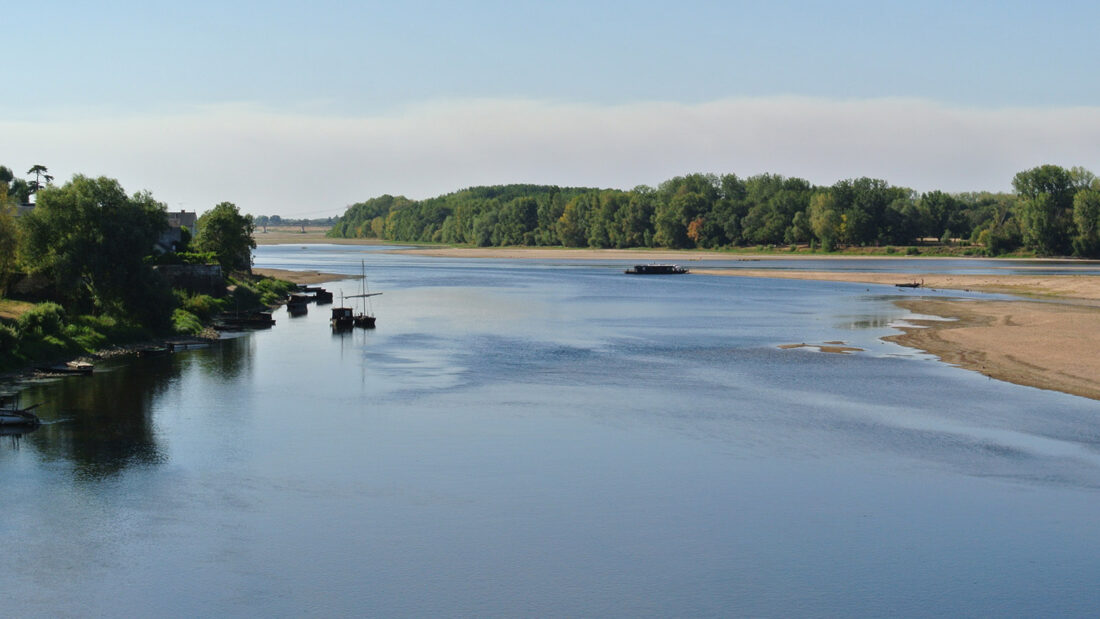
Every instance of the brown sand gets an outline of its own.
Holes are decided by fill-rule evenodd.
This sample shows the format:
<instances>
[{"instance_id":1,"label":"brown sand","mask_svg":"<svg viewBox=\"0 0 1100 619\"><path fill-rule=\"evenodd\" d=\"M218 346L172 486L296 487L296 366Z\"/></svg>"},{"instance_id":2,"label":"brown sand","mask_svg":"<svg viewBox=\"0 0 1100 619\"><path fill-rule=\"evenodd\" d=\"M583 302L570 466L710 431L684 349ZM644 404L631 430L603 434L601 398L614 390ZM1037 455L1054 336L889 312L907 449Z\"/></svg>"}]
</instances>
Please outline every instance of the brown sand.
<instances>
[{"instance_id":1,"label":"brown sand","mask_svg":"<svg viewBox=\"0 0 1100 619\"><path fill-rule=\"evenodd\" d=\"M1013 294L1044 300L967 300L920 297L920 289L899 288L896 292L915 296L898 301L898 305L916 314L941 317L951 320L907 320L915 327L901 327L902 333L885 339L934 354L946 362L1012 383L1059 391L1100 400L1100 313L1100 277L1087 275L1028 276L1012 275L963 275L751 270L746 269L697 270L703 274L888 284L923 282L923 287Z\"/></svg>"},{"instance_id":2,"label":"brown sand","mask_svg":"<svg viewBox=\"0 0 1100 619\"><path fill-rule=\"evenodd\" d=\"M1018 384L1059 391L1100 400L1100 308L1033 301L982 301L927 299L899 300L898 305L917 314L956 318L952 321L906 320L918 327L902 327L903 333L884 339L926 351L949 363L980 372L990 377Z\"/></svg>"},{"instance_id":3,"label":"brown sand","mask_svg":"<svg viewBox=\"0 0 1100 619\"><path fill-rule=\"evenodd\" d=\"M297 284L316 284L341 280L358 278L360 276L354 276L326 273L315 271L295 271L279 269L263 268L253 268L252 272L257 275L272 277Z\"/></svg>"}]
</instances>

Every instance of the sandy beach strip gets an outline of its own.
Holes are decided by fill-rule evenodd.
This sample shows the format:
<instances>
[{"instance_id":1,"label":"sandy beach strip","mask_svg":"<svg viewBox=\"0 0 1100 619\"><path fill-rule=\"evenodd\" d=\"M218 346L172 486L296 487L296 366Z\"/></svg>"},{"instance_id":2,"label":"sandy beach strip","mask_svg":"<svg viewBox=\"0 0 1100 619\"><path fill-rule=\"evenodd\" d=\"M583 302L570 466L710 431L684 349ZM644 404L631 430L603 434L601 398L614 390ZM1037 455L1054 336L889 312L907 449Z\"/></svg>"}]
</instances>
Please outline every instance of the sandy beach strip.
<instances>
[{"instance_id":1,"label":"sandy beach strip","mask_svg":"<svg viewBox=\"0 0 1100 619\"><path fill-rule=\"evenodd\" d=\"M906 319L913 326L899 327L903 333L883 339L933 354L945 362L979 372L992 378L1017 384L1059 391L1094 399L1100 399L1100 313L1100 277L1087 275L964 275L913 273L909 274L735 269L696 270L701 274L828 281L891 285L899 283L923 282L923 287L956 290L969 290L1027 296L1031 299L1004 300L932 298L916 296L896 301L899 306L918 315L939 317L934 320ZM920 295L920 289L906 288L898 293Z\"/></svg>"},{"instance_id":2,"label":"sandy beach strip","mask_svg":"<svg viewBox=\"0 0 1100 619\"><path fill-rule=\"evenodd\" d=\"M913 327L899 327L904 332L884 339L933 354L945 362L979 372L989 377L1022 385L1058 391L1100 400L1100 341L1100 308L1033 301L1000 301L933 299L898 300L898 305L917 314L950 318L954 320L906 320Z\"/></svg>"},{"instance_id":3,"label":"sandy beach strip","mask_svg":"<svg viewBox=\"0 0 1100 619\"><path fill-rule=\"evenodd\" d=\"M303 284L307 285L323 283L349 279L355 279L360 276L343 275L327 273L316 271L298 271L268 268L252 268L253 274L276 278L298 284Z\"/></svg>"}]
</instances>

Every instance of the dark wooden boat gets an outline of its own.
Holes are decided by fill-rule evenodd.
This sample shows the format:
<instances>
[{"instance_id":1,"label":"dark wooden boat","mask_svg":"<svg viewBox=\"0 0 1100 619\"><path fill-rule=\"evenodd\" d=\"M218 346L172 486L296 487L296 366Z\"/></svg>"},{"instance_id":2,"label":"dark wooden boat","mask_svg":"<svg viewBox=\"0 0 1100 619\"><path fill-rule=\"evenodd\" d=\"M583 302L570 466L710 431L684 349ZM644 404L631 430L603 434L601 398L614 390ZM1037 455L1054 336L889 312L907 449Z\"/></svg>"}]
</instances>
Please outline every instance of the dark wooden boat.
<instances>
[{"instance_id":1,"label":"dark wooden boat","mask_svg":"<svg viewBox=\"0 0 1100 619\"><path fill-rule=\"evenodd\" d=\"M313 297L304 293L291 293L288 297L286 305L288 313L292 316L305 315L308 311L308 303Z\"/></svg>"},{"instance_id":2,"label":"dark wooden boat","mask_svg":"<svg viewBox=\"0 0 1100 619\"><path fill-rule=\"evenodd\" d=\"M34 428L41 424L41 420L31 411L41 405L37 404L27 407L18 407L13 396L5 396L0 399L0 427L11 428Z\"/></svg>"},{"instance_id":3,"label":"dark wooden boat","mask_svg":"<svg viewBox=\"0 0 1100 619\"><path fill-rule=\"evenodd\" d=\"M299 285L298 289L300 294L306 295L309 300L313 300L320 304L331 303L333 300L333 293L321 287L303 285Z\"/></svg>"},{"instance_id":4,"label":"dark wooden boat","mask_svg":"<svg viewBox=\"0 0 1100 619\"><path fill-rule=\"evenodd\" d=\"M242 312L224 313L216 318L213 325L215 329L232 331L234 330L271 328L275 323L270 311L253 311L251 312Z\"/></svg>"},{"instance_id":5,"label":"dark wooden boat","mask_svg":"<svg viewBox=\"0 0 1100 619\"><path fill-rule=\"evenodd\" d=\"M368 311L369 298L383 293L370 293L367 287L365 272L365 263L361 263L362 273L360 294L352 295L345 298L359 298L363 300L362 308L360 312L353 315L352 320L354 326L357 327L371 329L375 328L376 318L371 307Z\"/></svg>"},{"instance_id":6,"label":"dark wooden boat","mask_svg":"<svg viewBox=\"0 0 1100 619\"><path fill-rule=\"evenodd\" d=\"M920 283L916 282L901 283L895 284L896 287L903 288L919 288L923 286L923 279Z\"/></svg>"},{"instance_id":7,"label":"dark wooden boat","mask_svg":"<svg viewBox=\"0 0 1100 619\"><path fill-rule=\"evenodd\" d=\"M331 314L330 323L333 329L338 330L350 329L355 326L354 320L354 316L352 308L344 307L332 307Z\"/></svg>"},{"instance_id":8,"label":"dark wooden boat","mask_svg":"<svg viewBox=\"0 0 1100 619\"><path fill-rule=\"evenodd\" d=\"M145 346L137 349L137 355L140 357L151 357L166 356L172 352L172 348L166 345L164 346Z\"/></svg>"},{"instance_id":9,"label":"dark wooden boat","mask_svg":"<svg viewBox=\"0 0 1100 619\"><path fill-rule=\"evenodd\" d=\"M640 264L624 271L624 273L629 274L657 275L666 274L683 274L688 273L688 269L674 264Z\"/></svg>"}]
</instances>

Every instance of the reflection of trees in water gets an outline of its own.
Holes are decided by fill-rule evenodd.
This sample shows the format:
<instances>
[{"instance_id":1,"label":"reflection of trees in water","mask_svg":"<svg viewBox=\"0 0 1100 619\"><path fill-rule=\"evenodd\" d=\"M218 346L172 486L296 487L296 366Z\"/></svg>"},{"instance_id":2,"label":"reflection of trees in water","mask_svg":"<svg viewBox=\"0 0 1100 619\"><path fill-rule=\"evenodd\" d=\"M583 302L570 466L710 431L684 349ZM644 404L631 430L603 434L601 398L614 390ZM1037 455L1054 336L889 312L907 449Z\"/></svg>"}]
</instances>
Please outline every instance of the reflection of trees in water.
<instances>
[{"instance_id":1,"label":"reflection of trees in water","mask_svg":"<svg viewBox=\"0 0 1100 619\"><path fill-rule=\"evenodd\" d=\"M196 356L198 366L205 374L223 381L233 381L251 370L251 354L255 346L254 338L247 336L243 336L224 340L215 345L203 350L201 355Z\"/></svg>"},{"instance_id":2,"label":"reflection of trees in water","mask_svg":"<svg viewBox=\"0 0 1100 619\"><path fill-rule=\"evenodd\" d=\"M247 369L248 337L200 350L162 357L121 359L99 369L90 377L69 377L40 384L25 390L22 395L24 402L43 402L40 415L46 423L35 432L24 436L45 458L71 461L78 474L91 478L99 478L115 474L130 466L157 464L162 460L162 449L158 447L152 414L157 400L173 382L178 381L185 368L195 364L205 373L223 380L233 380Z\"/></svg>"},{"instance_id":3,"label":"reflection of trees in water","mask_svg":"<svg viewBox=\"0 0 1100 619\"><path fill-rule=\"evenodd\" d=\"M24 392L24 399L43 402L43 421L61 421L40 427L39 431L27 437L45 457L72 461L78 472L95 478L116 473L133 464L150 464L158 462L160 458L153 431L150 412L155 399L170 379L179 375L179 364L171 356L158 358L134 359L117 362L90 377L71 377L49 382Z\"/></svg>"}]
</instances>

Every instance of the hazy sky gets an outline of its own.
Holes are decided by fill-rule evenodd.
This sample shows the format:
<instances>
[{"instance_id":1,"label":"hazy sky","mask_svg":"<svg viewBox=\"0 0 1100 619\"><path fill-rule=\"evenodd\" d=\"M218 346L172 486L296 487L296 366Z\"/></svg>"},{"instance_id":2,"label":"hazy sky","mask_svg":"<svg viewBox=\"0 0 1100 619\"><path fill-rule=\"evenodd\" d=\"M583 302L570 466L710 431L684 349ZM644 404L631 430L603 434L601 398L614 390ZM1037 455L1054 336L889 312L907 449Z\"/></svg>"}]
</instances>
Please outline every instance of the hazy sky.
<instances>
[{"instance_id":1,"label":"hazy sky","mask_svg":"<svg viewBox=\"0 0 1100 619\"><path fill-rule=\"evenodd\" d=\"M147 189L171 208L204 211L220 201L231 200L248 213L314 217L340 214L348 204L386 193L422 198L474 185L521 182L627 188L693 172L777 173L827 185L844 178L870 176L919 190L1008 190L1014 173L1046 162L1100 170L1100 81L1094 77L1100 52L1100 2L1054 2L673 2L146 2L26 2L0 11L7 85L0 99L0 162L20 173L41 162L62 182L75 173L116 177L130 192Z\"/></svg>"}]
</instances>

